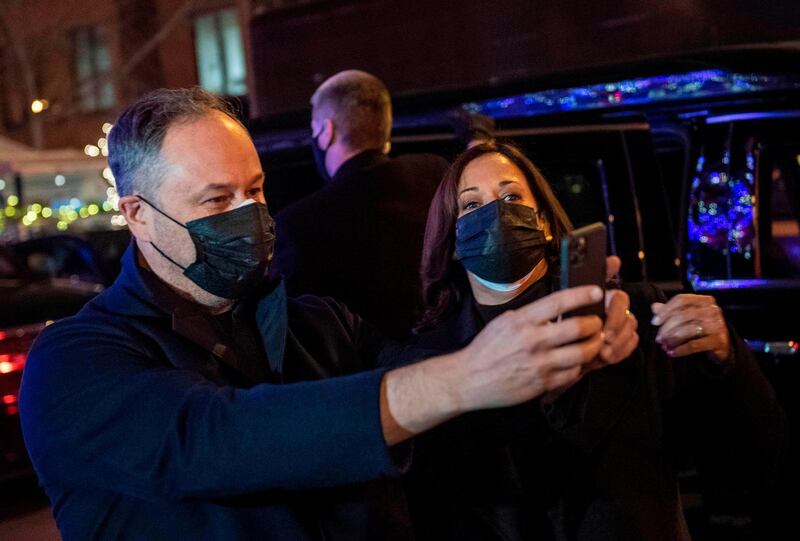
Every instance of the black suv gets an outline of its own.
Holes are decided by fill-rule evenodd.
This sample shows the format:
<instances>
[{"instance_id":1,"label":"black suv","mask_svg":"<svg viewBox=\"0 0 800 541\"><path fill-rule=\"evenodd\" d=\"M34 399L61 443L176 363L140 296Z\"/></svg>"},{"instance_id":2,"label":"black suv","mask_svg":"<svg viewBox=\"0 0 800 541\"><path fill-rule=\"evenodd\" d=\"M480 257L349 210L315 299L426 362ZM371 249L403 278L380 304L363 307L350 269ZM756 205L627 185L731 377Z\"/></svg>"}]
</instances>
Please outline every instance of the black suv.
<instances>
[{"instance_id":1,"label":"black suv","mask_svg":"<svg viewBox=\"0 0 800 541\"><path fill-rule=\"evenodd\" d=\"M494 118L497 138L513 140L540 167L576 226L602 220L609 228L608 251L623 258L623 280L652 280L669 294L691 290L715 296L728 317L756 353L792 422L798 418L796 391L800 383L800 326L792 312L800 296L800 49L791 47L717 54L712 57L675 59L564 78L564 83L551 88L541 80L396 101L392 153L435 152L451 159L465 147L452 130L453 111L475 112ZM252 127L267 176L267 197L274 212L317 187L306 115L304 122L283 130L265 130L268 121L256 121ZM714 498L719 503L721 523L736 522L736 481L722 479L704 506L714 522ZM685 492L693 491L691 474L681 483Z\"/></svg>"}]
</instances>

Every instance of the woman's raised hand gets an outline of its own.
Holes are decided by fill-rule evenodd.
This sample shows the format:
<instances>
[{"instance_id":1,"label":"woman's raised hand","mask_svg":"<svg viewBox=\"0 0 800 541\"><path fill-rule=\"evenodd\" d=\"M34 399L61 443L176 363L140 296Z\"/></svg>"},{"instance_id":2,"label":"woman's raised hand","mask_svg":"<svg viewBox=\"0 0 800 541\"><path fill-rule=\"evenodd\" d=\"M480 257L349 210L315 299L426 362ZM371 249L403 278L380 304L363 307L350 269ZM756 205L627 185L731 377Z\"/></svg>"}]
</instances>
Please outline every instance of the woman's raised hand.
<instances>
[{"instance_id":1,"label":"woman's raised hand","mask_svg":"<svg viewBox=\"0 0 800 541\"><path fill-rule=\"evenodd\" d=\"M653 315L652 324L660 327L655 340L669 356L678 357L704 352L708 353L713 361L724 362L730 358L731 350L729 332L721 309L712 296L689 294L678 294L666 303L652 303Z\"/></svg>"}]
</instances>

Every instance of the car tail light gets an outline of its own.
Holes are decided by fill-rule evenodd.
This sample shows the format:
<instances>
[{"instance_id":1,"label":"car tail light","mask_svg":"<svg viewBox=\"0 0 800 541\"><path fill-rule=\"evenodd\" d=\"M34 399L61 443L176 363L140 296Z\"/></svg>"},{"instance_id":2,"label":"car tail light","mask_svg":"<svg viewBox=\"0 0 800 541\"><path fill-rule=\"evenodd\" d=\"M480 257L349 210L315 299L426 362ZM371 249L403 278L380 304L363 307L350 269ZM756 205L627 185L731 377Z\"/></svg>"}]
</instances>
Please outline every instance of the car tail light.
<instances>
[{"instance_id":1,"label":"car tail light","mask_svg":"<svg viewBox=\"0 0 800 541\"><path fill-rule=\"evenodd\" d=\"M26 353L16 353L14 354L0 354L0 377L9 381L0 383L0 392L7 393L2 395L2 406L8 416L18 415L17 394L16 388L13 393L9 393L8 387L15 385L18 390L19 379L24 368L26 359Z\"/></svg>"},{"instance_id":2,"label":"car tail light","mask_svg":"<svg viewBox=\"0 0 800 541\"><path fill-rule=\"evenodd\" d=\"M18 399L17 395L11 394L2 396L2 401L6 411L7 415L15 415L18 413L18 409L17 405Z\"/></svg>"},{"instance_id":3,"label":"car tail light","mask_svg":"<svg viewBox=\"0 0 800 541\"><path fill-rule=\"evenodd\" d=\"M0 374L6 374L17 371L22 371L25 365L26 354L20 353L15 354L0 354Z\"/></svg>"},{"instance_id":4,"label":"car tail light","mask_svg":"<svg viewBox=\"0 0 800 541\"><path fill-rule=\"evenodd\" d=\"M0 403L0 408L9 416L16 416L18 412L18 394L22 373L26 363L27 353L35 337L46 324L40 324L16 328L0 330Z\"/></svg>"}]
</instances>

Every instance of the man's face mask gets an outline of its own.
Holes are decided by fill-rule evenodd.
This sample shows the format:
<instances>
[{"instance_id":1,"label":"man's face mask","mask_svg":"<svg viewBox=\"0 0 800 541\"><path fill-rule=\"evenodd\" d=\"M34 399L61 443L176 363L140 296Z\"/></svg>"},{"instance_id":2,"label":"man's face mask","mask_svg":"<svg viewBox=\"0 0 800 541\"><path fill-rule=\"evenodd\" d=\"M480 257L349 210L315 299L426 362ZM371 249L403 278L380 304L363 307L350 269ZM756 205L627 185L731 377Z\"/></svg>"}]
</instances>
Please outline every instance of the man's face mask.
<instances>
[{"instance_id":1,"label":"man's face mask","mask_svg":"<svg viewBox=\"0 0 800 541\"><path fill-rule=\"evenodd\" d=\"M190 221L184 225L162 211L139 194L140 199L166 217L187 230L195 246L196 261L185 268L176 262L153 243L153 247L165 258L183 270L183 274L204 290L214 295L229 299L238 299L258 285L264 279L272 258L275 238L274 223L265 204L249 200L233 210Z\"/></svg>"},{"instance_id":2,"label":"man's face mask","mask_svg":"<svg viewBox=\"0 0 800 541\"><path fill-rule=\"evenodd\" d=\"M312 135L311 149L318 173L325 182L330 182L331 177L326 168L325 162L327 150L322 150L319 145L319 138L324 130L324 127L316 136Z\"/></svg>"},{"instance_id":3,"label":"man's face mask","mask_svg":"<svg viewBox=\"0 0 800 541\"><path fill-rule=\"evenodd\" d=\"M459 218L456 223L456 237L455 256L465 268L479 278L481 283L496 290L510 290L503 285L511 285L527 277L538 263L544 258L547 242L544 231L539 229L536 213L532 208L522 205L496 200L481 207Z\"/></svg>"}]
</instances>

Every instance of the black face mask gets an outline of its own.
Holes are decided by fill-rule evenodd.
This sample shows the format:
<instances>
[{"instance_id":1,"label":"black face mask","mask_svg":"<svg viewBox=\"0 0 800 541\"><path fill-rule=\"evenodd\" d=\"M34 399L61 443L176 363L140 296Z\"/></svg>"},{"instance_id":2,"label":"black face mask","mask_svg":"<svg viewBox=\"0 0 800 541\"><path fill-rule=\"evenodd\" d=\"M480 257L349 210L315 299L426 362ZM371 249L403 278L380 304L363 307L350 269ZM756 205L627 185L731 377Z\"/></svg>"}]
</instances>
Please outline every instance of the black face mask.
<instances>
[{"instance_id":1,"label":"black face mask","mask_svg":"<svg viewBox=\"0 0 800 541\"><path fill-rule=\"evenodd\" d=\"M512 283L524 277L544 258L547 244L547 240L543 231L537 227L537 219L534 209L523 205L496 200L477 209L459 218L456 223L456 238L455 255L465 268L477 276L487 281L500 284Z\"/></svg>"},{"instance_id":2,"label":"black face mask","mask_svg":"<svg viewBox=\"0 0 800 541\"><path fill-rule=\"evenodd\" d=\"M322 129L316 136L312 136L312 140L311 149L318 173L325 182L329 182L332 179L325 166L326 150L322 150L319 146L319 137L322 133Z\"/></svg>"},{"instance_id":3,"label":"black face mask","mask_svg":"<svg viewBox=\"0 0 800 541\"><path fill-rule=\"evenodd\" d=\"M153 243L153 247L165 258L183 270L183 274L204 290L214 295L229 299L238 299L256 287L264 279L272 258L275 238L274 223L265 204L256 202L225 212L190 221L184 225L162 211L146 199L138 197L160 213L188 231L196 250L196 261L187 267L177 263Z\"/></svg>"}]
</instances>

